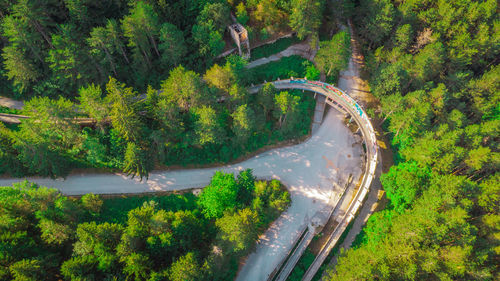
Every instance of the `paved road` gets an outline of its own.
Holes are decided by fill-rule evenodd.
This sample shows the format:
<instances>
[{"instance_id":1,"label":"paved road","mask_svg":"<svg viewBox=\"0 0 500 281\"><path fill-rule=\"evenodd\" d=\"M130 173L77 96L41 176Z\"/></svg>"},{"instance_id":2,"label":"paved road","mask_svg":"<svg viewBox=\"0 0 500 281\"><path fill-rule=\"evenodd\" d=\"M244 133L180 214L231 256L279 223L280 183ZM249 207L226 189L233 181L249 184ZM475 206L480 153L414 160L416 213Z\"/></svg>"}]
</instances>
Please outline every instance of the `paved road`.
<instances>
[{"instance_id":1,"label":"paved road","mask_svg":"<svg viewBox=\"0 0 500 281\"><path fill-rule=\"evenodd\" d=\"M241 163L220 168L155 172L151 173L149 180L142 182L136 179L130 179L121 174L80 174L70 175L66 180L30 179L43 185L54 187L69 195L89 193L133 193L192 188L206 185L216 169L231 172L235 172L248 168L253 168L256 176L263 178L276 178L281 180L288 186L292 199L292 203L289 209L278 218L260 239L255 252L249 256L239 275L237 280L265 280L267 276L284 257L295 241L302 226L318 212L327 212L331 208L328 204L329 198L340 191L333 189L331 181L338 181L341 187L350 173L359 176L362 172L360 161L362 150L360 146L355 144L355 139L342 122L342 115L334 110L330 110L318 131L308 140L301 144L289 147L272 150L261 154ZM0 185L8 185L20 179L0 179Z\"/></svg>"},{"instance_id":2,"label":"paved road","mask_svg":"<svg viewBox=\"0 0 500 281\"><path fill-rule=\"evenodd\" d=\"M303 89L325 95L327 103L334 104L351 114L359 125L367 144L367 161L362 165L362 148L356 142L350 131L342 123L343 115L334 109L330 110L322 125L308 141L299 145L269 151L241 163L218 168L157 172L152 172L148 181L132 180L121 174L71 175L66 180L30 179L40 184L57 188L66 194L103 193L134 193L167 190L176 190L207 185L214 171L221 170L234 173L247 168L253 169L256 176L262 178L277 178L287 185L292 197L292 205L266 232L260 239L255 252L250 255L238 276L237 280L264 280L286 256L303 228L312 217L321 218L326 222L333 207L329 203L342 192L338 187L344 186L350 173L357 179L364 171L370 171L370 175L363 177L361 192L349 207L347 219L352 219L351 210L357 210L372 180L372 165L371 157L376 154L375 137L372 133L373 129L366 115L355 101L337 89L324 83L302 79L275 81L275 87L283 89L288 88ZM8 185L17 180L2 179L0 185Z\"/></svg>"},{"instance_id":3,"label":"paved road","mask_svg":"<svg viewBox=\"0 0 500 281\"><path fill-rule=\"evenodd\" d=\"M0 96L0 106L9 107L7 108L22 109L24 106L24 102L5 97Z\"/></svg>"}]
</instances>

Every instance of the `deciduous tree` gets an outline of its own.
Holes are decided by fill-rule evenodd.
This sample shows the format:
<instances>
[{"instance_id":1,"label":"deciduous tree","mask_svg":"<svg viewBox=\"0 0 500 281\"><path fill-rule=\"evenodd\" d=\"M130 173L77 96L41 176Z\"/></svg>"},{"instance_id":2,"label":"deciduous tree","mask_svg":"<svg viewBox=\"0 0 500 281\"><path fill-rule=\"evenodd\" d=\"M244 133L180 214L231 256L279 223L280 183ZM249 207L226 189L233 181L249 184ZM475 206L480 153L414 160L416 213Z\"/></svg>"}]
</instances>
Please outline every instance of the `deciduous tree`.
<instances>
[{"instance_id":1,"label":"deciduous tree","mask_svg":"<svg viewBox=\"0 0 500 281\"><path fill-rule=\"evenodd\" d=\"M237 139L236 143L243 145L247 142L249 138L253 133L255 129L255 114L253 110L246 104L240 106L231 114L233 121L232 129Z\"/></svg>"},{"instance_id":2,"label":"deciduous tree","mask_svg":"<svg viewBox=\"0 0 500 281\"><path fill-rule=\"evenodd\" d=\"M316 33L319 28L321 24L322 15L323 11L323 4L324 4L322 0L292 0L291 3L290 27L297 32L297 37L301 39Z\"/></svg>"},{"instance_id":3,"label":"deciduous tree","mask_svg":"<svg viewBox=\"0 0 500 281\"><path fill-rule=\"evenodd\" d=\"M223 142L225 137L225 132L218 119L215 110L211 107L203 106L193 110L196 120L194 124L194 131L196 135L196 143L202 146L206 144L219 144Z\"/></svg>"},{"instance_id":4,"label":"deciduous tree","mask_svg":"<svg viewBox=\"0 0 500 281\"><path fill-rule=\"evenodd\" d=\"M237 202L238 186L233 174L217 171L212 178L210 185L204 188L201 194L198 202L203 209L203 212L207 218L220 218L226 210L230 210L237 206Z\"/></svg>"},{"instance_id":5,"label":"deciduous tree","mask_svg":"<svg viewBox=\"0 0 500 281\"><path fill-rule=\"evenodd\" d=\"M350 54L350 37L347 32L341 31L333 36L331 40L325 41L320 42L320 48L315 58L316 64L319 69L328 76L332 76L336 77L339 71L346 68L349 60Z\"/></svg>"}]
</instances>

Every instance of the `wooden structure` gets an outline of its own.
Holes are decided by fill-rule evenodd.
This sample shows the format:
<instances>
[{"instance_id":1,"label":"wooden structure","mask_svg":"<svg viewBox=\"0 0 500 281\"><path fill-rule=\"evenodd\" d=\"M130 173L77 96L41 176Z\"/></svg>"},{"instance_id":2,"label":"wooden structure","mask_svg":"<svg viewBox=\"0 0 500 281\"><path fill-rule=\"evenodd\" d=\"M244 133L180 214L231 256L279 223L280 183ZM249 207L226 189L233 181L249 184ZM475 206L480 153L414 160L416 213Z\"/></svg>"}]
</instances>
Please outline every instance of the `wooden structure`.
<instances>
[{"instance_id":1,"label":"wooden structure","mask_svg":"<svg viewBox=\"0 0 500 281\"><path fill-rule=\"evenodd\" d=\"M246 29L240 24L236 22L228 26L231 36L235 42L238 48L239 54L241 56L247 59L250 58L250 46L248 38L248 33Z\"/></svg>"}]
</instances>

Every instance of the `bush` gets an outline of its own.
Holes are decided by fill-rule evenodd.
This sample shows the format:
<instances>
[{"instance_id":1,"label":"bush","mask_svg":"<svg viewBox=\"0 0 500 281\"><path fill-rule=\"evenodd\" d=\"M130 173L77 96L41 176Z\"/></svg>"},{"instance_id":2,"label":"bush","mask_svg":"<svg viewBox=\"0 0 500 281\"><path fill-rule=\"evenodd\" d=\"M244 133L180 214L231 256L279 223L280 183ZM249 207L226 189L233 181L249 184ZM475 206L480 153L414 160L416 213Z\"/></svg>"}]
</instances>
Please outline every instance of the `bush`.
<instances>
[{"instance_id":1,"label":"bush","mask_svg":"<svg viewBox=\"0 0 500 281\"><path fill-rule=\"evenodd\" d=\"M279 79L287 79L291 77L306 77L306 68L312 64L309 61L299 56L293 55L295 56L285 57L276 62L272 62L256 67L251 70L252 74L252 78L250 83L259 84L265 81L273 81Z\"/></svg>"},{"instance_id":2,"label":"bush","mask_svg":"<svg viewBox=\"0 0 500 281\"><path fill-rule=\"evenodd\" d=\"M266 28L262 28L260 31L260 38L261 40L265 40L269 38L270 36L270 35L267 29Z\"/></svg>"}]
</instances>

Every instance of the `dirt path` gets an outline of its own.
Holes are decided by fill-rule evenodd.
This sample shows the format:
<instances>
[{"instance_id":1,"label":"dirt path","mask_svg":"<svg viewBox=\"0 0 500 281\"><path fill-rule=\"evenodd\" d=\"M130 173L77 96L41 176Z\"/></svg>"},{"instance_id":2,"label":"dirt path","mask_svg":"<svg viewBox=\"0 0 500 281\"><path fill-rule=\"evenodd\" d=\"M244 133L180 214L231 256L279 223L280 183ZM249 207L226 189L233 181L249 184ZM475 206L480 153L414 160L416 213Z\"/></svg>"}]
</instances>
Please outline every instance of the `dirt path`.
<instances>
[{"instance_id":1,"label":"dirt path","mask_svg":"<svg viewBox=\"0 0 500 281\"><path fill-rule=\"evenodd\" d=\"M360 232L373 212L380 208L381 200L383 193L379 177L382 171L386 171L390 163L392 163L392 154L386 139L383 135L380 126L378 126L378 120L374 120L373 124L377 133L377 137L381 153L379 155L379 165L377 165L376 176L373 182L368 196L355 220L353 225L343 242L338 249L349 249L356 237ZM362 79L361 70L364 66L364 58L360 48L351 22L349 21L348 25L351 36L351 41L352 55L349 61L348 69L341 72L339 79L339 87L344 90L366 108L373 108L378 106L378 100L371 94L370 89L366 80ZM338 256L336 255L330 262L328 268L334 268L337 262ZM382 160L382 156L387 163L383 165ZM327 280L324 273L322 280Z\"/></svg>"}]
</instances>

